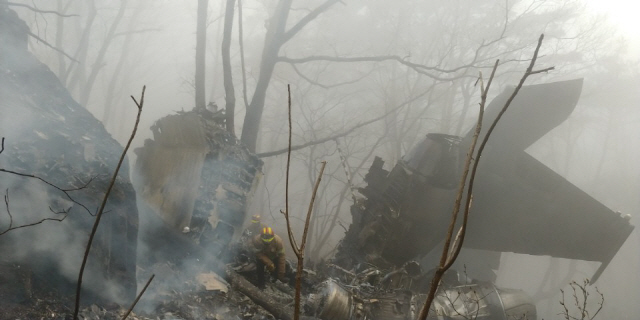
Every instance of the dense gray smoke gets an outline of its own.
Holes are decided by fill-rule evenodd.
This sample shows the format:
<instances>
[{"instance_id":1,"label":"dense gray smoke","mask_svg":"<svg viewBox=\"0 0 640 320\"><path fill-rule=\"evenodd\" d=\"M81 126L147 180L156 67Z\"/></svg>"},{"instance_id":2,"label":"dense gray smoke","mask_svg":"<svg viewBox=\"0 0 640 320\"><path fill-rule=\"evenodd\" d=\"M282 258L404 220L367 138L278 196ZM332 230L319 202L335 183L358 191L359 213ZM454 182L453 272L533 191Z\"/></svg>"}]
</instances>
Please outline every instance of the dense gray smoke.
<instances>
[{"instance_id":1,"label":"dense gray smoke","mask_svg":"<svg viewBox=\"0 0 640 320\"><path fill-rule=\"evenodd\" d=\"M430 134L462 138L471 131L479 114L480 88L487 85L493 64L500 59L486 102L515 86L527 68L541 33L544 37L534 70L550 69L528 76L526 86L583 79L578 101L565 120L542 129L536 112L551 106L556 96L531 97L530 115L514 114L521 125L497 124L506 138L485 150L482 177L500 187L479 190L474 204L500 207L504 219L471 216L486 223L466 240L473 241L454 268L504 287L525 290L535 301L539 318L554 319L562 312L560 288L569 293L572 280L580 284L599 270L603 256L611 258L596 284L607 299L599 316L604 319L636 319L640 312L640 235L637 230L621 241L618 252L606 251L615 235L604 234L600 243L582 235L566 241L581 257L570 259L549 257L554 245L534 243L531 255L517 253L507 245L490 252L478 247L487 243L525 244L535 237L519 223L554 218L565 223L569 213L552 210L560 198L574 199L573 189L584 193L618 220L640 225L640 138L640 80L638 28L616 15L608 18L603 10L621 12L608 1L554 0L428 1L315 0L209 1L207 8L198 7L207 1L152 1L62 0L54 1L0 0L0 26L0 81L16 86L0 88L0 136L5 138L5 149L0 155L0 167L28 173L62 172L61 188L75 186L95 175L102 178L77 195L92 213L99 204L107 180L134 123L137 109L132 99L146 85L145 108L132 149L162 146L158 152L129 153L113 202L107 206L107 223L98 232L101 244L92 268L116 256L121 260L108 268L119 276L106 276L94 271L84 279L88 291L125 305L152 273L157 272L155 286L141 306L146 311L155 309L164 293L197 287L197 275L211 271L213 263L194 248L217 254L221 249L202 245L219 225L224 243L236 240L248 218L256 213L285 240L287 258L295 259L288 242L283 210L290 212L295 238L300 239L320 161L328 162L313 208L305 259L311 266L332 259L367 198L393 183L368 184L375 157L385 162L377 173L393 170ZM50 221L0 235L1 264L31 264L36 274L55 269L67 287L75 282L91 223L91 214L57 190L32 179L2 175L0 189L8 194L8 208L0 210L0 233L10 225L9 209L14 227L61 215L50 211L72 208L64 222ZM430 223L414 231L405 247L429 244L428 253L412 247L425 271L436 266L442 245ZM242 170L234 171L249 154L262 161L245 189L218 182L216 175L243 176ZM206 80L196 79L196 20L206 12L205 63L197 67ZM507 168L520 181L534 181L536 198L512 199L509 193L523 186L490 170ZM577 216L575 225L547 224L550 235L579 234L580 225L597 226L600 220L588 221ZM525 130L545 131L516 154L505 145ZM388 224L370 224L354 240L369 252L384 251L367 240ZM140 154L154 161L145 162L148 184L130 185ZM237 202L225 207L237 214L219 224L218 192ZM447 217L453 204L433 207L426 200L445 198L435 193L420 199L425 212L432 209ZM549 180L527 167L539 162L559 177ZM292 121L291 164L287 167L289 98ZM204 166L228 154L230 167ZM401 208L389 211L399 218L423 208ZM195 117L195 95L204 96L207 104ZM187 125L161 122L170 117L190 119ZM165 216L178 217L180 228L169 227ZM226 153L216 153L223 143L238 147ZM125 285L117 278L126 274L138 278ZM203 119L217 130L191 125ZM589 305L598 306L598 295L592 292ZM518 232L510 242L497 237ZM580 260L590 249L597 258ZM569 205L580 212L581 201ZM563 192L548 193L559 185ZM226 131L231 119L236 127Z\"/></svg>"}]
</instances>

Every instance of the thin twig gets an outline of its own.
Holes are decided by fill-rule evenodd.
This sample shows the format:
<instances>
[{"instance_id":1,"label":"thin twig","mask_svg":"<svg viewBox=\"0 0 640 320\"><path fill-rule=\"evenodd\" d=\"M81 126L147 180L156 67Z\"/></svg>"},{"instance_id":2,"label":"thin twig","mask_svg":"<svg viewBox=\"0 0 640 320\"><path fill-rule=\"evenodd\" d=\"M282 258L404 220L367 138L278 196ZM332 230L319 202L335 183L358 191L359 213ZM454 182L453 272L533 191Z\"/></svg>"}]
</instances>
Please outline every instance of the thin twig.
<instances>
[{"instance_id":1,"label":"thin twig","mask_svg":"<svg viewBox=\"0 0 640 320\"><path fill-rule=\"evenodd\" d=\"M122 318L122 320L125 320L132 311L141 297L144 293L151 282L154 279L155 275L156 274L152 274L152 275L134 301L130 307L127 311Z\"/></svg>"},{"instance_id":2,"label":"thin twig","mask_svg":"<svg viewBox=\"0 0 640 320\"><path fill-rule=\"evenodd\" d=\"M487 98L487 94L496 71L499 64L499 60L497 60L494 65L491 75L487 84L487 89L484 88L484 83L482 79L482 74L480 73L478 82L481 84L481 101L479 107L479 113L472 141L467 153L463 173L460 179L453 209L451 221L449 226L442 253L439 265L431 282L430 289L425 303L422 308L418 319L425 320L430 310L430 306L435 298L436 291L444 274L448 269L447 264L449 257L449 249L454 230L466 180L469 173L469 169L472 161L475 148L482 126L485 105ZM463 233L461 229L456 238L456 242L462 241L463 237Z\"/></svg>"},{"instance_id":3,"label":"thin twig","mask_svg":"<svg viewBox=\"0 0 640 320\"><path fill-rule=\"evenodd\" d=\"M94 177L90 178L90 180L82 186L74 188L64 189L50 182L45 179L35 175L31 174L27 174L5 169L0 168L0 172L12 174L23 177L36 179L64 193L68 200L69 200L85 209L88 213L92 215L91 210L84 205L73 198L69 193L69 192L73 191L77 191L85 188L93 181Z\"/></svg>"},{"instance_id":4,"label":"thin twig","mask_svg":"<svg viewBox=\"0 0 640 320\"><path fill-rule=\"evenodd\" d=\"M63 14L56 11L46 10L37 9L37 8L24 4L11 2L5 2L5 4L12 6L23 7L27 8L35 12L42 13L49 13L57 15L61 17L77 17L80 15L76 14Z\"/></svg>"},{"instance_id":5,"label":"thin twig","mask_svg":"<svg viewBox=\"0 0 640 320\"><path fill-rule=\"evenodd\" d=\"M310 222L310 217L312 213L314 203L321 179L327 163L327 161L322 161L321 164L322 164L316 180L309 205L302 238L299 250L302 257L306 244L306 240L308 231L308 227Z\"/></svg>"},{"instance_id":6,"label":"thin twig","mask_svg":"<svg viewBox=\"0 0 640 320\"><path fill-rule=\"evenodd\" d=\"M136 133L140 119L144 101L144 97L146 86L143 86L140 103L132 96L131 97L138 108L138 112L132 133L121 155L109 185L103 198L101 205L99 209L92 229L89 238L85 251L79 273L77 284L76 292L75 307L73 319L77 320L80 304L80 296L83 274L94 237L105 208L107 200L113 188L119 171L125 158L127 152Z\"/></svg>"},{"instance_id":7,"label":"thin twig","mask_svg":"<svg viewBox=\"0 0 640 320\"><path fill-rule=\"evenodd\" d=\"M247 94L246 67L244 51L243 28L243 22L242 17L243 19L242 8L242 0L237 0L238 12L238 38L240 54L241 66L242 79L243 91L242 89L243 95L243 99L246 109L249 105Z\"/></svg>"},{"instance_id":8,"label":"thin twig","mask_svg":"<svg viewBox=\"0 0 640 320\"><path fill-rule=\"evenodd\" d=\"M480 158L489 139L497 124L503 115L507 110L530 75L555 69L552 67L537 71L533 71L533 68L537 59L540 47L544 38L544 34L541 34L539 38L538 42L531 61L525 73L511 95L486 133L481 144L478 149L469 182L467 193L467 200L465 206L465 211L461 228L466 229L461 234L460 242L457 247L454 256L447 265L451 266L457 257L461 249L465 237L467 224L471 203L475 178Z\"/></svg>"},{"instance_id":9,"label":"thin twig","mask_svg":"<svg viewBox=\"0 0 640 320\"><path fill-rule=\"evenodd\" d=\"M291 106L291 94L290 85L288 85L288 112L289 134L286 174L285 193L285 208L284 212L290 244L297 258L297 264L294 301L294 310L293 319L298 320L300 316L300 306L301 286L304 263L304 253L309 227L311 215L313 211L313 206L322 176L326 166L326 161L323 161L321 168L315 183L306 218L300 247L297 245L290 222L288 201L289 191L289 179L291 152L292 125Z\"/></svg>"},{"instance_id":10,"label":"thin twig","mask_svg":"<svg viewBox=\"0 0 640 320\"><path fill-rule=\"evenodd\" d=\"M303 234L301 241L301 245L298 249L296 254L298 262L297 267L295 287L294 306L294 320L298 320L300 316L300 310L301 302L300 304L302 276L304 265L304 254L309 226L310 222L310 218L313 211L313 206L321 179L327 163L326 161L322 161L322 165L317 178L315 184L310 202L305 222ZM290 225L287 225L288 229L291 229Z\"/></svg>"},{"instance_id":11,"label":"thin twig","mask_svg":"<svg viewBox=\"0 0 640 320\"><path fill-rule=\"evenodd\" d=\"M311 146L334 140L345 136L360 128L384 119L390 114L395 112L417 100L433 90L434 86L431 87L413 98L407 100L391 109L380 116L361 122L346 130L340 133L316 140L299 145L293 146L289 145L287 148L266 152L256 154L257 157L262 158L279 155L287 152L302 149Z\"/></svg>"},{"instance_id":12,"label":"thin twig","mask_svg":"<svg viewBox=\"0 0 640 320\"><path fill-rule=\"evenodd\" d=\"M114 33L114 38L127 35L143 33L150 32L160 31L164 31L164 29L162 28L146 28L148 29L131 30L133 31L120 32Z\"/></svg>"},{"instance_id":13,"label":"thin twig","mask_svg":"<svg viewBox=\"0 0 640 320\"><path fill-rule=\"evenodd\" d=\"M599 294L601 299L599 303L599 307L592 317L591 319L593 320L599 313L602 309L605 301L605 297L604 296L599 290L596 286L595 288L596 292Z\"/></svg>"},{"instance_id":14,"label":"thin twig","mask_svg":"<svg viewBox=\"0 0 640 320\"><path fill-rule=\"evenodd\" d=\"M1 235L11 230L13 223L13 219L12 215L10 211L8 193L8 188L4 197L5 205L9 219L9 225L8 229L1 233L0 234Z\"/></svg>"},{"instance_id":15,"label":"thin twig","mask_svg":"<svg viewBox=\"0 0 640 320\"><path fill-rule=\"evenodd\" d=\"M498 122L522 87L529 75L548 71L554 69L552 67L537 71L533 71L544 36L542 33L539 38L538 43L530 63L525 73L517 86L503 107L485 135L481 144L476 154L468 185L464 216L458 240L455 247L452 255L448 255L449 246L453 233L453 227L456 221L459 208L459 199L462 193L462 189L466 180L466 175L463 179L457 196L451 223L449 229L443 250L439 267L437 269L431 283L429 294L418 319L423 320L427 318L430 306L435 296L435 293L445 271L450 268L457 258L459 254L464 241L473 192L473 186L478 166L479 161L485 146ZM479 120L476 127L476 132L469 153L473 153L474 147L478 137L481 120ZM497 65L497 61L486 89L482 91L483 99L482 105L486 100L486 92L488 92L491 80L495 72ZM465 175L469 169L470 161L470 154L468 154L465 166Z\"/></svg>"},{"instance_id":16,"label":"thin twig","mask_svg":"<svg viewBox=\"0 0 640 320\"><path fill-rule=\"evenodd\" d=\"M4 231L0 233L0 235L3 235L8 232L14 230L18 229L37 225L42 223L46 221L56 221L60 222L64 220L67 216L68 211L69 210L65 211L62 212L66 214L61 218L44 218L36 222L19 226L13 227L13 219L12 215L10 211L9 200L9 192L7 188L6 193L4 198L6 210L10 220L9 223L9 227Z\"/></svg>"},{"instance_id":17,"label":"thin twig","mask_svg":"<svg viewBox=\"0 0 640 320\"><path fill-rule=\"evenodd\" d=\"M287 164L286 169L285 192L285 207L284 214L286 221L289 240L295 254L298 255L298 247L290 227L289 208L289 178L290 172L291 150L292 130L291 107L291 96L290 85L287 85L288 93L288 122L289 130L288 143Z\"/></svg>"},{"instance_id":18,"label":"thin twig","mask_svg":"<svg viewBox=\"0 0 640 320\"><path fill-rule=\"evenodd\" d=\"M28 34L30 36L41 42L52 49L62 54L71 60L77 63L79 63L80 62L62 50L49 43L45 40L41 38L33 33L29 31Z\"/></svg>"}]
</instances>

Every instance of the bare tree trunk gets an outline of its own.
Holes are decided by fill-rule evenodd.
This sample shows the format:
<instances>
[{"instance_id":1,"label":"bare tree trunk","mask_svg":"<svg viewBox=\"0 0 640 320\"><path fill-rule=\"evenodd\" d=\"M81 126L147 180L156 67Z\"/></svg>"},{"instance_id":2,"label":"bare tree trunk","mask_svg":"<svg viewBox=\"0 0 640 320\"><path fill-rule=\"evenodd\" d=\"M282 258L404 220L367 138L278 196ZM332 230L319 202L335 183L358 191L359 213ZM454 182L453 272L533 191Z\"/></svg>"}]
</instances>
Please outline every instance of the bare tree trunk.
<instances>
[{"instance_id":1,"label":"bare tree trunk","mask_svg":"<svg viewBox=\"0 0 640 320\"><path fill-rule=\"evenodd\" d=\"M82 30L82 34L76 51L73 56L78 62L75 64L71 64L66 70L64 74L60 75L61 82L63 82L69 91L73 91L77 83L84 79L85 75L84 75L87 56L89 43L89 39L92 29L93 23L97 14L94 0L87 1L89 8L89 12ZM71 78L70 78L74 65L77 65L77 69ZM79 24L77 28L81 28Z\"/></svg>"},{"instance_id":2,"label":"bare tree trunk","mask_svg":"<svg viewBox=\"0 0 640 320\"><path fill-rule=\"evenodd\" d=\"M239 47L241 60L242 78L242 86L243 100L246 109L249 104L247 95L246 72L244 52L243 35L242 4L242 0L238 0L238 27Z\"/></svg>"},{"instance_id":3,"label":"bare tree trunk","mask_svg":"<svg viewBox=\"0 0 640 320\"><path fill-rule=\"evenodd\" d=\"M277 61L279 51L283 43L283 36L292 0L280 0L274 14L268 23L268 28L265 37L265 41L261 60L259 77L257 82L255 91L244 118L241 140L250 151L255 152L259 130L259 127L262 116L267 90Z\"/></svg>"},{"instance_id":4,"label":"bare tree trunk","mask_svg":"<svg viewBox=\"0 0 640 320\"><path fill-rule=\"evenodd\" d=\"M292 1L293 0L280 0L272 17L267 23L268 27L266 35L261 59L260 72L254 93L244 118L243 127L241 138L242 143L252 152L256 152L256 148L259 130L259 126L261 121L267 90L276 64L279 60L278 54L281 46L293 37L309 23L320 14L340 0L327 0L296 23L289 30L285 30Z\"/></svg>"},{"instance_id":5,"label":"bare tree trunk","mask_svg":"<svg viewBox=\"0 0 640 320\"><path fill-rule=\"evenodd\" d=\"M114 37L115 32L123 16L127 6L127 0L121 0L117 15L109 28L107 35L100 48L100 49L91 69L91 73L85 83L81 93L80 104L86 108L87 104L89 100L92 89L96 79L99 72L103 66L103 61L107 51Z\"/></svg>"},{"instance_id":6,"label":"bare tree trunk","mask_svg":"<svg viewBox=\"0 0 640 320\"><path fill-rule=\"evenodd\" d=\"M64 40L64 19L66 18L60 15L56 19L56 33L55 46L62 49ZM61 77L64 73L66 69L66 62L64 54L60 53L58 55L58 76ZM63 0L57 0L57 11L63 14L67 11L71 2L69 1L64 7L62 1Z\"/></svg>"},{"instance_id":7,"label":"bare tree trunk","mask_svg":"<svg viewBox=\"0 0 640 320\"><path fill-rule=\"evenodd\" d=\"M225 93L225 106L226 112L225 117L226 127L227 131L233 134L235 133L234 119L235 111L235 94L233 82L231 66L230 49L234 14L235 0L227 0L226 7L222 45L223 72Z\"/></svg>"},{"instance_id":8,"label":"bare tree trunk","mask_svg":"<svg viewBox=\"0 0 640 320\"><path fill-rule=\"evenodd\" d=\"M137 18L146 6L146 1L142 4L137 5L133 14L129 19L129 24L127 28L128 29L123 43L118 62L109 82L103 108L102 122L106 129L107 128L111 118L114 114L116 109L113 105L113 101L115 97L115 86L123 81L119 76L123 69L125 62L126 62L130 52L130 46L133 35L132 31L138 20Z\"/></svg>"},{"instance_id":9,"label":"bare tree trunk","mask_svg":"<svg viewBox=\"0 0 640 320\"><path fill-rule=\"evenodd\" d=\"M195 79L195 108L206 108L205 95L205 77L206 63L205 59L206 43L206 24L208 5L208 0L198 0L197 24L196 39L196 54L195 58L196 62Z\"/></svg>"}]
</instances>

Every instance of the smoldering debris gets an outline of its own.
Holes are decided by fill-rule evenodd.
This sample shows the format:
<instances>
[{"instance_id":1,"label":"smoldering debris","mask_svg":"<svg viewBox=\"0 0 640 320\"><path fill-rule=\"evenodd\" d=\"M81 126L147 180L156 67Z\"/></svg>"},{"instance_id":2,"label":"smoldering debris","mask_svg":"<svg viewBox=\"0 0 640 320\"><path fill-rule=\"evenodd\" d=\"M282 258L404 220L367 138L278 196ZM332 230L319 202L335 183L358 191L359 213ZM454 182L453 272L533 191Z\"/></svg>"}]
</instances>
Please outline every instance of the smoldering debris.
<instances>
[{"instance_id":1,"label":"smoldering debris","mask_svg":"<svg viewBox=\"0 0 640 320\"><path fill-rule=\"evenodd\" d=\"M158 229L143 223L142 246L154 246L165 241L166 237L179 238L178 242L188 242L210 251L213 256L220 256L225 254L231 240L239 235L245 219L245 209L261 176L262 161L240 144L234 135L226 131L220 116L223 110L213 111L209 108L196 108L187 112L180 112L158 120L151 128L155 138L144 141L144 146L135 150L138 157L135 166L134 183L146 212L151 212L149 220L156 220L158 216L163 222L154 222ZM175 261L176 257L164 257Z\"/></svg>"}]
</instances>

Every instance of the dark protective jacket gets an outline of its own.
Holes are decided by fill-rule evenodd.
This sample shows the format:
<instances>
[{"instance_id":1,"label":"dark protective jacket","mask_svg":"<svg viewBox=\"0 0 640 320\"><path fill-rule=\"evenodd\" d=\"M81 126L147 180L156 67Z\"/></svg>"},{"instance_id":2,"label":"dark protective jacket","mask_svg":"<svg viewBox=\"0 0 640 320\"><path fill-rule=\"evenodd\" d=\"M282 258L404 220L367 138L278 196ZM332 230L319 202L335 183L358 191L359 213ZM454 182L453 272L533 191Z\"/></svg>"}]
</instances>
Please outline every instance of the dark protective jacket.
<instances>
[{"instance_id":1,"label":"dark protective jacket","mask_svg":"<svg viewBox=\"0 0 640 320\"><path fill-rule=\"evenodd\" d=\"M262 229L267 228L267 225L264 224L260 222L256 223L251 223L245 230L245 232L248 232L253 237L260 234Z\"/></svg>"}]
</instances>

